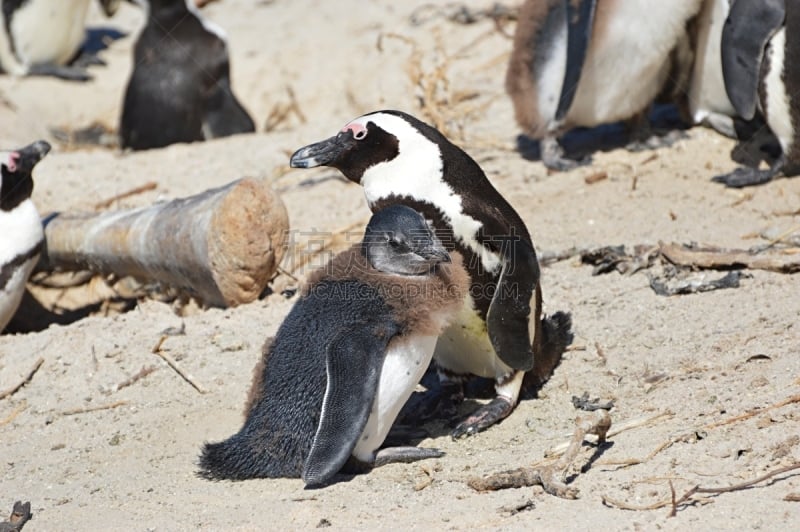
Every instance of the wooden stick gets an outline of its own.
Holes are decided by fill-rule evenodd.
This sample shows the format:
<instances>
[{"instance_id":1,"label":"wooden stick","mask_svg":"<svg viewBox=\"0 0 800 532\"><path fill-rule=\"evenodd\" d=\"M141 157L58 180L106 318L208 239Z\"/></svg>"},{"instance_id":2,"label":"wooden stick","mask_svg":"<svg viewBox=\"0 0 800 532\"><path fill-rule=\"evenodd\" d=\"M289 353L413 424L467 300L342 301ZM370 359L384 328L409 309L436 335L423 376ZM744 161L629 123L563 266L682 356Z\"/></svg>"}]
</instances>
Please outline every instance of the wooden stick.
<instances>
[{"instance_id":1,"label":"wooden stick","mask_svg":"<svg viewBox=\"0 0 800 532\"><path fill-rule=\"evenodd\" d=\"M547 493L563 498L574 499L578 497L578 490L567 486L564 481L567 471L575 460L579 452L585 437L589 433L597 435L600 442L604 442L611 424L611 418L607 411L599 410L577 417L576 422L576 428L568 448L560 459L553 464L534 467L522 467L484 477L471 478L468 482L469 486L478 491L485 491L536 485L541 485Z\"/></svg>"},{"instance_id":2,"label":"wooden stick","mask_svg":"<svg viewBox=\"0 0 800 532\"><path fill-rule=\"evenodd\" d=\"M768 411L791 404L800 402L800 393L772 405L749 412L706 425L704 429L711 429L745 420Z\"/></svg>"},{"instance_id":3,"label":"wooden stick","mask_svg":"<svg viewBox=\"0 0 800 532\"><path fill-rule=\"evenodd\" d=\"M81 407L68 410L62 412L61 415L68 416L99 411L103 410L112 409L122 406L129 402L125 400L121 400L113 403L88 407Z\"/></svg>"},{"instance_id":4,"label":"wooden stick","mask_svg":"<svg viewBox=\"0 0 800 532\"><path fill-rule=\"evenodd\" d=\"M712 248L696 249L677 244L662 244L660 246L660 252L667 260L679 266L688 266L709 269L721 269L736 267L745 267L751 269L760 269L782 273L794 273L800 271L800 259L789 254L778 253L764 254L753 254L746 250Z\"/></svg>"},{"instance_id":5,"label":"wooden stick","mask_svg":"<svg viewBox=\"0 0 800 532\"><path fill-rule=\"evenodd\" d=\"M22 412L27 408L27 405L23 404L14 409L6 418L0 420L0 426L4 426L12 421Z\"/></svg>"},{"instance_id":6,"label":"wooden stick","mask_svg":"<svg viewBox=\"0 0 800 532\"><path fill-rule=\"evenodd\" d=\"M167 335L162 335L157 344L153 349L152 352L161 358L187 382L201 394L205 394L207 392L198 385L190 375L183 371L172 357L166 353L162 351L161 347L167 338Z\"/></svg>"},{"instance_id":7,"label":"wooden stick","mask_svg":"<svg viewBox=\"0 0 800 532\"><path fill-rule=\"evenodd\" d=\"M29 382L42 365L45 360L41 357L40 357L25 378L16 385L3 392L0 392L0 400L4 399L13 395Z\"/></svg>"},{"instance_id":8,"label":"wooden stick","mask_svg":"<svg viewBox=\"0 0 800 532\"><path fill-rule=\"evenodd\" d=\"M157 182L151 181L142 185L121 193L99 202L94 205L94 210L99 210L104 209L110 206L115 202L122 199L148 191L153 190L157 188Z\"/></svg>"},{"instance_id":9,"label":"wooden stick","mask_svg":"<svg viewBox=\"0 0 800 532\"><path fill-rule=\"evenodd\" d=\"M46 246L39 269L89 270L106 274L129 275L182 288L212 306L232 306L253 301L260 295L275 272L285 252L288 235L288 217L283 203L266 182L245 178L219 188L207 190L197 195L139 209L116 211L97 214L56 214L45 222Z\"/></svg>"},{"instance_id":10,"label":"wooden stick","mask_svg":"<svg viewBox=\"0 0 800 532\"><path fill-rule=\"evenodd\" d=\"M155 366L143 366L138 372L129 378L124 381L120 383L116 386L114 391L118 391L135 383L139 380L145 377L157 369ZM166 338L165 336L161 338Z\"/></svg>"}]
</instances>

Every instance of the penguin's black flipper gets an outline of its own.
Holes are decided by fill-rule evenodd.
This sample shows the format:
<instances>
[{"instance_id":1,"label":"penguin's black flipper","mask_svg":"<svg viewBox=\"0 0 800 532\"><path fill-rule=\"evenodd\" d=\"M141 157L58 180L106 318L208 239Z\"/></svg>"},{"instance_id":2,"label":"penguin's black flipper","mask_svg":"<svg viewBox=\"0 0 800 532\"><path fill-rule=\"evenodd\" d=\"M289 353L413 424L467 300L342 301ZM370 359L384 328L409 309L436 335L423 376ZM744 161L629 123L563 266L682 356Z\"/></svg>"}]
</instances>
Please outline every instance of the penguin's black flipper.
<instances>
[{"instance_id":1,"label":"penguin's black flipper","mask_svg":"<svg viewBox=\"0 0 800 532\"><path fill-rule=\"evenodd\" d=\"M388 343L397 332L396 326L392 323L373 322L343 331L328 349L326 362L327 384L323 401L321 418L308 456L305 463L302 478L307 486L320 486L336 474L349 459L368 420L378 386L382 366Z\"/></svg>"},{"instance_id":2,"label":"penguin's black flipper","mask_svg":"<svg viewBox=\"0 0 800 532\"><path fill-rule=\"evenodd\" d=\"M567 53L565 73L555 117L556 121L561 121L566 115L569 110L574 99L587 53L592 32L597 0L564 0L566 11L567 35Z\"/></svg>"},{"instance_id":3,"label":"penguin's black flipper","mask_svg":"<svg viewBox=\"0 0 800 532\"><path fill-rule=\"evenodd\" d=\"M241 133L248 133L255 132L255 124L247 112L234 95L227 74L216 82L209 97L203 128L206 138L218 138Z\"/></svg>"},{"instance_id":4,"label":"penguin's black flipper","mask_svg":"<svg viewBox=\"0 0 800 532\"><path fill-rule=\"evenodd\" d=\"M531 245L517 235L506 236L500 250L503 261L502 268L486 318L489 338L499 358L513 369L527 371L533 367L534 359L529 327L530 320L538 320L539 316L532 316L531 301L535 287L539 284L540 271L535 252Z\"/></svg>"},{"instance_id":5,"label":"penguin's black flipper","mask_svg":"<svg viewBox=\"0 0 800 532\"><path fill-rule=\"evenodd\" d=\"M785 0L760 0L758 1L738 1L733 3L723 28L721 40L722 71L727 94L738 114L746 120L752 119L756 111L758 96L758 87L762 61L766 44L774 34L783 24L785 17Z\"/></svg>"}]
</instances>

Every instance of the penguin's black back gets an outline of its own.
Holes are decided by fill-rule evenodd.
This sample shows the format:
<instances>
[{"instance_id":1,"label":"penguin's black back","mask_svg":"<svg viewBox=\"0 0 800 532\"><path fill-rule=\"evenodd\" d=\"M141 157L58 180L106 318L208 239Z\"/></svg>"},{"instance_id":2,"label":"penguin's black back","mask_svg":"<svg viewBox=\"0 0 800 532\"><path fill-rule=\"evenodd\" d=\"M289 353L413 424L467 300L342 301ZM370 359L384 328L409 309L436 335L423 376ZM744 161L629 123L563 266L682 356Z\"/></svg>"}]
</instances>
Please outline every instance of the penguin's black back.
<instances>
[{"instance_id":1,"label":"penguin's black back","mask_svg":"<svg viewBox=\"0 0 800 532\"><path fill-rule=\"evenodd\" d=\"M400 325L396 322L392 309L372 285L357 279L335 280L324 279L311 286L307 294L299 299L281 326L269 351L264 353L265 361L261 383L242 429L228 440L205 445L200 459L201 475L207 478L240 480L250 478L300 477L318 426L327 382L326 369L327 350L337 337L345 330L382 328L386 332L383 352L375 355L382 356L390 340L400 332Z\"/></svg>"},{"instance_id":2,"label":"penguin's black back","mask_svg":"<svg viewBox=\"0 0 800 532\"><path fill-rule=\"evenodd\" d=\"M255 131L253 122L232 94L229 79L230 69L226 42L216 34L208 30L200 19L188 10L183 0L157 1L151 0L151 13L134 49L134 68L126 91L120 125L121 146L136 150L162 147L173 143L201 141L205 138L203 130L204 122L212 129L212 136L223 136L236 133Z\"/></svg>"}]
</instances>

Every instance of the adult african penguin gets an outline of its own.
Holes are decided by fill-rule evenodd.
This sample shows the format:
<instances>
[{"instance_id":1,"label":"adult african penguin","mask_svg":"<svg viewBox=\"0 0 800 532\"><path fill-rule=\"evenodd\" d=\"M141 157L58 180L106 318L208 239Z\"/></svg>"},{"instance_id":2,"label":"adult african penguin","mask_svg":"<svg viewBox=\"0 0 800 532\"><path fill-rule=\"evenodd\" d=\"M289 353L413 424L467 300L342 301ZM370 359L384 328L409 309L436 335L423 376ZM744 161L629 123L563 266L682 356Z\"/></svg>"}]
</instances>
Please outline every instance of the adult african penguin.
<instances>
[{"instance_id":1,"label":"adult african penguin","mask_svg":"<svg viewBox=\"0 0 800 532\"><path fill-rule=\"evenodd\" d=\"M37 75L46 75L74 81L87 81L90 77L84 66L103 62L88 54L80 54L85 38L85 20L91 0L0 0L0 14L2 21L0 32L0 65L5 72L16 76ZM116 12L120 0L100 0L100 4L108 17Z\"/></svg>"},{"instance_id":2,"label":"adult african penguin","mask_svg":"<svg viewBox=\"0 0 800 532\"><path fill-rule=\"evenodd\" d=\"M0 233L4 242L0 249L0 332L4 329L15 313L23 295L27 280L37 261L44 243L44 233L39 215L31 199L33 188L32 171L35 166L50 150L50 145L44 141L38 141L21 149L8 152L0 152Z\"/></svg>"},{"instance_id":3,"label":"adult african penguin","mask_svg":"<svg viewBox=\"0 0 800 532\"><path fill-rule=\"evenodd\" d=\"M278 330L276 337L265 346L263 359L256 369L246 408L246 421L239 432L225 441L205 445L200 459L201 475L210 479L244 479L262 477L301 477L309 487L324 484L341 470L354 473L392 462L406 462L441 456L439 450L410 447L380 448L398 414L430 362L439 332L456 315L469 284L458 255L450 256L421 215L408 207L395 205L374 213L366 229L363 242L334 257L327 266L311 274L300 298Z\"/></svg>"},{"instance_id":4,"label":"adult african penguin","mask_svg":"<svg viewBox=\"0 0 800 532\"><path fill-rule=\"evenodd\" d=\"M800 121L800 40L796 32L800 31L800 0L765 0L757 2L738 0L732 4L721 35L721 48L722 70L726 92L737 114L747 121L761 115L780 144L781 153L769 168L741 167L730 173L714 177L716 181L735 188L766 183L779 175L794 176L800 174L800 141L797 134Z\"/></svg>"},{"instance_id":5,"label":"adult african penguin","mask_svg":"<svg viewBox=\"0 0 800 532\"><path fill-rule=\"evenodd\" d=\"M572 128L590 127L627 119L634 128L632 138L644 142L650 134L647 116L651 105L661 93L680 94L688 80L693 56L686 25L699 11L702 0L672 0L665 2L646 0L602 1L594 0L526 0L521 7L506 77L506 89L513 103L516 119L525 134L539 141L542 162L550 169L569 170L581 164L588 164L589 158L579 161L566 158L558 138Z\"/></svg>"},{"instance_id":6,"label":"adult african penguin","mask_svg":"<svg viewBox=\"0 0 800 532\"><path fill-rule=\"evenodd\" d=\"M434 352L444 393L437 398L439 415L453 415L459 401L463 400L463 381L466 376L475 375L494 379L497 397L456 426L452 435L458 437L483 430L510 414L518 402L525 372L529 371L534 384L539 385L548 378L571 339L569 314L559 312L543 320L539 265L528 230L519 215L491 184L477 163L434 128L401 111L380 111L355 118L333 137L297 150L291 157L290 166L304 168L325 165L335 167L351 180L363 186L369 206L374 212L389 205L404 204L416 209L432 221L440 240L463 255L472 285L455 323L444 331Z\"/></svg>"},{"instance_id":7,"label":"adult african penguin","mask_svg":"<svg viewBox=\"0 0 800 532\"><path fill-rule=\"evenodd\" d=\"M232 92L226 36L221 29L201 16L192 0L135 0L147 13L146 24L137 40L134 51L134 67L126 90L119 128L122 147L137 150L156 148L180 142L191 142L255 131L255 124Z\"/></svg>"}]
</instances>

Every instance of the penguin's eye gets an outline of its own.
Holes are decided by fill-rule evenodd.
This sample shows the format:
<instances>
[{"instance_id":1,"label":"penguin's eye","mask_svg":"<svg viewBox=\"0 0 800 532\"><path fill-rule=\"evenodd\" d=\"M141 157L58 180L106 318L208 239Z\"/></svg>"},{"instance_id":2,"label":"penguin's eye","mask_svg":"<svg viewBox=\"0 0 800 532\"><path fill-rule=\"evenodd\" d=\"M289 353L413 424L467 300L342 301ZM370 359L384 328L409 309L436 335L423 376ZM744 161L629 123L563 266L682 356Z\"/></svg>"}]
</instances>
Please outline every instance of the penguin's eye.
<instances>
[{"instance_id":1,"label":"penguin's eye","mask_svg":"<svg viewBox=\"0 0 800 532\"><path fill-rule=\"evenodd\" d=\"M367 131L366 129L362 129L360 130L355 132L353 137L357 140L363 140L367 135Z\"/></svg>"},{"instance_id":2,"label":"penguin's eye","mask_svg":"<svg viewBox=\"0 0 800 532\"><path fill-rule=\"evenodd\" d=\"M405 249L406 246L398 239L394 237L389 237L388 239L388 243L393 250L400 250Z\"/></svg>"}]
</instances>

